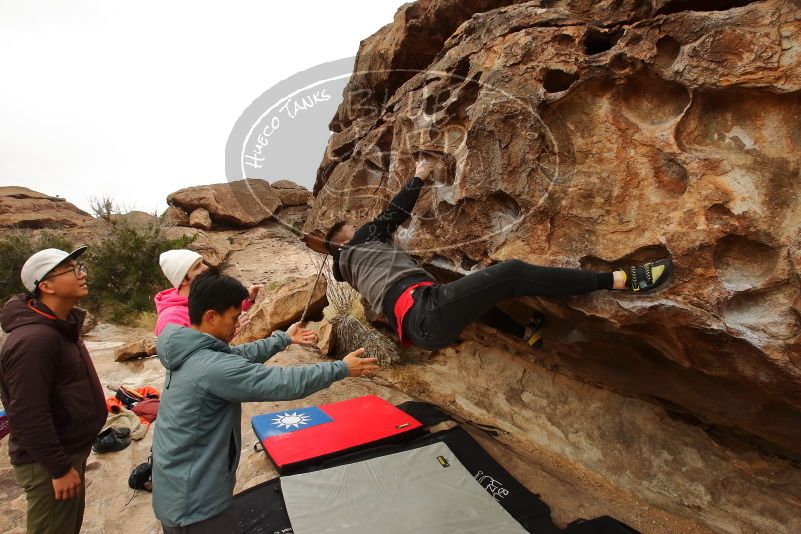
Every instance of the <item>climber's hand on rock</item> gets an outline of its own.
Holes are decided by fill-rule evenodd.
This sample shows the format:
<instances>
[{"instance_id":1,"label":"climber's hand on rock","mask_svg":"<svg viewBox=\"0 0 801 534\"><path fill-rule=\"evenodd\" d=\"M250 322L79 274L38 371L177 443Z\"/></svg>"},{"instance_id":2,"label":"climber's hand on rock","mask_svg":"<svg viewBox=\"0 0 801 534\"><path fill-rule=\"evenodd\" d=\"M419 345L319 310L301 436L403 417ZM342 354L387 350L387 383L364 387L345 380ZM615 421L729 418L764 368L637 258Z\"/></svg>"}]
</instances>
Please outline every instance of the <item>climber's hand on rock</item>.
<instances>
[{"instance_id":1,"label":"climber's hand on rock","mask_svg":"<svg viewBox=\"0 0 801 534\"><path fill-rule=\"evenodd\" d=\"M348 366L348 376L352 377L365 376L369 376L378 370L377 359L375 358L364 358L360 356L364 353L365 348L360 348L343 357L343 362Z\"/></svg>"},{"instance_id":2,"label":"climber's hand on rock","mask_svg":"<svg viewBox=\"0 0 801 534\"><path fill-rule=\"evenodd\" d=\"M430 159L425 156L420 155L416 161L415 176L424 181L428 179L432 172L434 166Z\"/></svg>"}]
</instances>

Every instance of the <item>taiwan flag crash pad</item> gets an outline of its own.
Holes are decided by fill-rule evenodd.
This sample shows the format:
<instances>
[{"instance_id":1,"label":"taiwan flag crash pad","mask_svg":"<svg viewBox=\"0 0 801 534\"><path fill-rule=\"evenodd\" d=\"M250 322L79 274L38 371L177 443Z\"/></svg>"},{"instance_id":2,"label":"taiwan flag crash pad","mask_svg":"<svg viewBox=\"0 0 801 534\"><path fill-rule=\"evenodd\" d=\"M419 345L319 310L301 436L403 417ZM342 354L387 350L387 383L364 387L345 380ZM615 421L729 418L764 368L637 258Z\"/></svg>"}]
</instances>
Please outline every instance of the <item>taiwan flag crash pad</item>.
<instances>
[{"instance_id":1,"label":"taiwan flag crash pad","mask_svg":"<svg viewBox=\"0 0 801 534\"><path fill-rule=\"evenodd\" d=\"M265 451L280 473L284 474L294 469L367 446L389 443L403 443L421 435L423 425L411 416L375 395L368 395L349 400L317 406L290 409L256 416L251 419L252 426Z\"/></svg>"}]
</instances>

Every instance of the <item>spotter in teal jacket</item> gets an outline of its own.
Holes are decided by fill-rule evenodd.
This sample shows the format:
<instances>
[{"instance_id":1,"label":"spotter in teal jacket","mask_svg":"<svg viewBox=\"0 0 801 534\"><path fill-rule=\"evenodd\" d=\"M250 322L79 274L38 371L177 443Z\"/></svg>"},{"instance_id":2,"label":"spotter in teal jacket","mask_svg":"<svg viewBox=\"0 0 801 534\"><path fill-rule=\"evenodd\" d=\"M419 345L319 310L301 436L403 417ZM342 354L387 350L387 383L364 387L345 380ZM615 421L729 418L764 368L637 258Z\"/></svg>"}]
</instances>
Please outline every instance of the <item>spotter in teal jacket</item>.
<instances>
[{"instance_id":1,"label":"spotter in teal jacket","mask_svg":"<svg viewBox=\"0 0 801 534\"><path fill-rule=\"evenodd\" d=\"M157 339L157 353L166 370L165 383L154 431L153 446L153 506L156 517L165 525L170 527L190 525L212 517L224 511L231 505L241 447L241 402L291 400L303 398L348 376L347 366L341 361L294 367L266 366L262 363L292 343L286 332L276 332L269 338L237 346L233 346L192 328L169 324Z\"/></svg>"}]
</instances>

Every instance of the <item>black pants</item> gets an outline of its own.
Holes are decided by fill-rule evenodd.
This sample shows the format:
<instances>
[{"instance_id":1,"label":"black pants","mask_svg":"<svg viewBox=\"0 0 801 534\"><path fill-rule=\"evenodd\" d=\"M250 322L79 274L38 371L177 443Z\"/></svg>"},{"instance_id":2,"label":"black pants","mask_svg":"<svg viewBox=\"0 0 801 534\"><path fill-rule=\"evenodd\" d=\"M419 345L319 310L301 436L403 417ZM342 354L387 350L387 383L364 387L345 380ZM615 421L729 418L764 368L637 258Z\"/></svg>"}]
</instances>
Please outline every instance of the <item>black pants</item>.
<instances>
[{"instance_id":1,"label":"black pants","mask_svg":"<svg viewBox=\"0 0 801 534\"><path fill-rule=\"evenodd\" d=\"M507 260L463 277L453 282L418 288L413 293L414 304L404 317L403 324L404 336L416 346L429 350L435 350L449 346L470 323L481 320L491 325L498 316L494 306L501 301L512 298L526 296L554 297L582 294L601 289L612 289L613 277L611 273L602 273L586 270L537 266L518 260Z\"/></svg>"}]
</instances>

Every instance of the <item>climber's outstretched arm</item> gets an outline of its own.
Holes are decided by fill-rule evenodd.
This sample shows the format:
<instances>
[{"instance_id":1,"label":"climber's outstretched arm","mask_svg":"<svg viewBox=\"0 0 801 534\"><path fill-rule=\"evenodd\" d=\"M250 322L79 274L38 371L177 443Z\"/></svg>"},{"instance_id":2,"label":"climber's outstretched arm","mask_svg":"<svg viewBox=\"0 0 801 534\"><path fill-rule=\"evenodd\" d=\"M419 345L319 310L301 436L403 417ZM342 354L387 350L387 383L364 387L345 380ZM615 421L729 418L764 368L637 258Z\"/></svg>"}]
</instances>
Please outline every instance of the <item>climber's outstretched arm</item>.
<instances>
[{"instance_id":1,"label":"climber's outstretched arm","mask_svg":"<svg viewBox=\"0 0 801 534\"><path fill-rule=\"evenodd\" d=\"M430 176L433 165L427 159L420 159L417 163L414 177L402 187L400 191L391 199L387 207L375 218L358 229L348 244L352 246L374 240L383 241L390 239L399 226L409 219L418 199L425 180Z\"/></svg>"}]
</instances>

